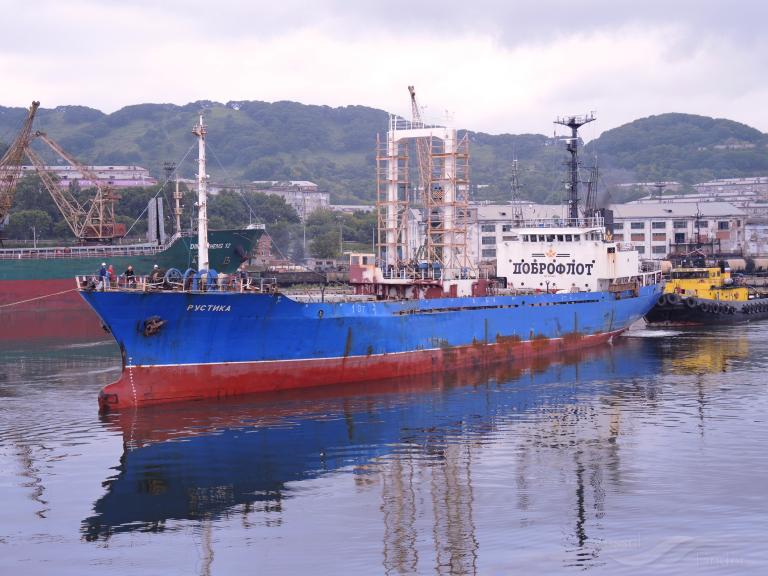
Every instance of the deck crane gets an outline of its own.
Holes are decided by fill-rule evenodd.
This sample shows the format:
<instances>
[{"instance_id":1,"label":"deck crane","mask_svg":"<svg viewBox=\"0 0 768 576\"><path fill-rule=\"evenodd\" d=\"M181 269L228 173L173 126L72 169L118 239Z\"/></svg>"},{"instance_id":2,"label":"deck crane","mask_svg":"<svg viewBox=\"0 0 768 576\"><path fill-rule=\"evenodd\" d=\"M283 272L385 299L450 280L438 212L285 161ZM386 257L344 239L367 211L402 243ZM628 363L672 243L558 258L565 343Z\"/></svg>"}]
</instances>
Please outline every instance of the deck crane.
<instances>
[{"instance_id":1,"label":"deck crane","mask_svg":"<svg viewBox=\"0 0 768 576\"><path fill-rule=\"evenodd\" d=\"M32 137L32 125L40 102L34 100L28 111L27 116L17 136L0 160L0 224L8 217L13 201L17 184L21 177L23 159Z\"/></svg>"},{"instance_id":2,"label":"deck crane","mask_svg":"<svg viewBox=\"0 0 768 576\"><path fill-rule=\"evenodd\" d=\"M422 194L422 201L425 207L428 205L427 198L431 184L430 150L431 146L430 138L426 137L416 138L417 156L421 190ZM412 121L414 128L424 128L424 123L421 114L421 109L416 99L415 87L411 85L408 89L411 97Z\"/></svg>"},{"instance_id":3,"label":"deck crane","mask_svg":"<svg viewBox=\"0 0 768 576\"><path fill-rule=\"evenodd\" d=\"M439 212L435 207L442 204L443 196L442 187L434 182L432 160L432 139L428 136L415 138L420 181L421 201L424 212L424 221L427 228L425 235L425 243L417 250L416 259L434 260L436 256L436 249L433 242L436 237L433 231L441 227L441 220ZM425 128L421 112L421 108L418 103L416 97L415 87L411 84L408 88L411 97L412 119L413 128Z\"/></svg>"}]
</instances>

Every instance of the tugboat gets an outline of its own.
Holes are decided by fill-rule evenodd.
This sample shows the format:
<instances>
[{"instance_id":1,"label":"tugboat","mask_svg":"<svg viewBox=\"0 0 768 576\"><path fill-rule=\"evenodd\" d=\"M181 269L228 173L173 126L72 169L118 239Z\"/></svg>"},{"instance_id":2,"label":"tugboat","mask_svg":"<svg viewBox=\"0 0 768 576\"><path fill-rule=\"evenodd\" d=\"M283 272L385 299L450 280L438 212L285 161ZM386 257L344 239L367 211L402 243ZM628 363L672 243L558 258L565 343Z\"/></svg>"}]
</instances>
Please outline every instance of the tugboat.
<instances>
[{"instance_id":1,"label":"tugboat","mask_svg":"<svg viewBox=\"0 0 768 576\"><path fill-rule=\"evenodd\" d=\"M645 316L647 323L657 325L698 325L727 324L760 320L768 318L768 298L755 292L748 287L735 282L729 269L724 265L708 265L702 254L696 254L683 260L681 265L672 269L663 294L658 299L657 303Z\"/></svg>"}]
</instances>

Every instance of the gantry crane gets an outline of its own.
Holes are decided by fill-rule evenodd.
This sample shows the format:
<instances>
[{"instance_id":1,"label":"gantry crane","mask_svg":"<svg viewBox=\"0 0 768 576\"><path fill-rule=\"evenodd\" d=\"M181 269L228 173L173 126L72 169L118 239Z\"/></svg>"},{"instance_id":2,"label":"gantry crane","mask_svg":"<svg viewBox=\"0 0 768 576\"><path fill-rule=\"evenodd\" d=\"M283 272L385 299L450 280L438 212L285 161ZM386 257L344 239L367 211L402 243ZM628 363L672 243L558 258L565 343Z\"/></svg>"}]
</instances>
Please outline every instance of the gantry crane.
<instances>
[{"instance_id":1,"label":"gantry crane","mask_svg":"<svg viewBox=\"0 0 768 576\"><path fill-rule=\"evenodd\" d=\"M76 238L82 242L109 242L123 234L123 226L115 223L114 204L119 198L110 186L100 183L97 174L78 162L45 133L40 131L32 132L32 126L39 102L35 101L30 108L26 119L18 135L0 162L0 223L6 218L10 211L16 188L22 172L22 164L25 156L33 164L42 181ZM97 189L95 195L86 202L81 202L69 188L62 188L54 175L48 170L44 161L30 146L35 139L42 141L64 160L72 166Z\"/></svg>"}]
</instances>

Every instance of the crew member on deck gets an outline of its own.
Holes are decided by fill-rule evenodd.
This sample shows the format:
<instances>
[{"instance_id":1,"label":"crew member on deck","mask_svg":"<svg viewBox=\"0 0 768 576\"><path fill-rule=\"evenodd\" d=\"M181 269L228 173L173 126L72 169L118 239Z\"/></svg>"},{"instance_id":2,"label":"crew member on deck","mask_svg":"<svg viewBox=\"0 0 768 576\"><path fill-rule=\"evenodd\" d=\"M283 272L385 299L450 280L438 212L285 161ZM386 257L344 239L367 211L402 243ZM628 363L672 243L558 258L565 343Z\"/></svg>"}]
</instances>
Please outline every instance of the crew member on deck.
<instances>
[{"instance_id":1,"label":"crew member on deck","mask_svg":"<svg viewBox=\"0 0 768 576\"><path fill-rule=\"evenodd\" d=\"M129 265L123 274L125 278L127 286L135 286L136 281L135 277L135 273L133 269L132 265Z\"/></svg>"},{"instance_id":2,"label":"crew member on deck","mask_svg":"<svg viewBox=\"0 0 768 576\"><path fill-rule=\"evenodd\" d=\"M108 271L107 270L106 263L102 261L98 274L99 278L99 282L97 286L97 290L105 290L105 279L107 276Z\"/></svg>"}]
</instances>

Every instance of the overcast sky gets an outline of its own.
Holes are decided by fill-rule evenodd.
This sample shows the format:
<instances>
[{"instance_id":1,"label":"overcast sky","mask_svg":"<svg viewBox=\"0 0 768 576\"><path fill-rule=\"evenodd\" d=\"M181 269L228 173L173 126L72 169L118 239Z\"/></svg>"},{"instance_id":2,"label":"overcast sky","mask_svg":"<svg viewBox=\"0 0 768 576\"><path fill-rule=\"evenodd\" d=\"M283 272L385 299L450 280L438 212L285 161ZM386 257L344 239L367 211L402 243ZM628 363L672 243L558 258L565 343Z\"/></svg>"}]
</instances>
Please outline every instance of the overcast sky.
<instances>
[{"instance_id":1,"label":"overcast sky","mask_svg":"<svg viewBox=\"0 0 768 576\"><path fill-rule=\"evenodd\" d=\"M414 84L427 115L436 119L450 110L458 126L493 133L551 133L554 116L596 110L599 121L584 129L586 138L640 117L667 112L686 112L733 119L768 132L768 0L721 0L464 0L375 0L0 0L4 15L0 45L0 105L27 106L32 99L40 99L44 107L78 103L110 112L126 105L149 102L186 103L197 100L286 100L334 106L358 104L409 114L407 84Z\"/></svg>"}]
</instances>

